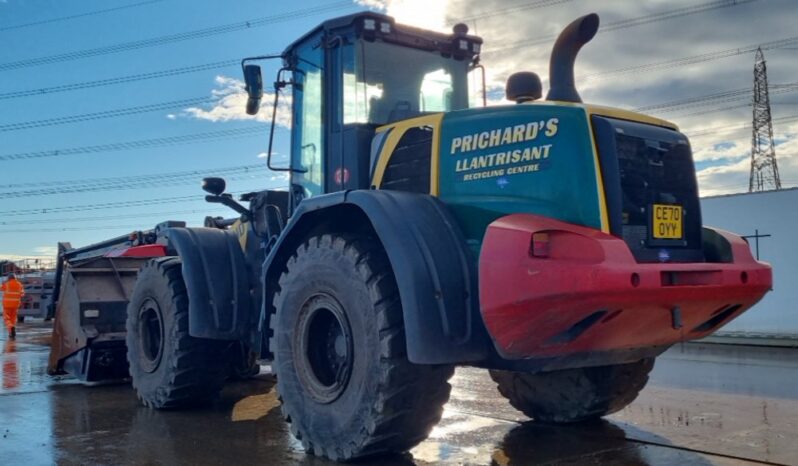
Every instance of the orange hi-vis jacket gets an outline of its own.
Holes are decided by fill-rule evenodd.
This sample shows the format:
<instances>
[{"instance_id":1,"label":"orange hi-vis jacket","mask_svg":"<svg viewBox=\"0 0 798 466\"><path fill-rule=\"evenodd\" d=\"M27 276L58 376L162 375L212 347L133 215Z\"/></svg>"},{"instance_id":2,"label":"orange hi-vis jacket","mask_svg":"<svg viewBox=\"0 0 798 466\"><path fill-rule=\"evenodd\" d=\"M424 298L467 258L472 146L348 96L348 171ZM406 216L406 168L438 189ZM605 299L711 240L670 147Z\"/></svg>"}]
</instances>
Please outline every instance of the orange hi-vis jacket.
<instances>
[{"instance_id":1,"label":"orange hi-vis jacket","mask_svg":"<svg viewBox=\"0 0 798 466\"><path fill-rule=\"evenodd\" d=\"M17 279L11 279L0 285L0 290L3 294L2 303L4 309L18 309L21 304L21 299L24 295L24 286Z\"/></svg>"}]
</instances>

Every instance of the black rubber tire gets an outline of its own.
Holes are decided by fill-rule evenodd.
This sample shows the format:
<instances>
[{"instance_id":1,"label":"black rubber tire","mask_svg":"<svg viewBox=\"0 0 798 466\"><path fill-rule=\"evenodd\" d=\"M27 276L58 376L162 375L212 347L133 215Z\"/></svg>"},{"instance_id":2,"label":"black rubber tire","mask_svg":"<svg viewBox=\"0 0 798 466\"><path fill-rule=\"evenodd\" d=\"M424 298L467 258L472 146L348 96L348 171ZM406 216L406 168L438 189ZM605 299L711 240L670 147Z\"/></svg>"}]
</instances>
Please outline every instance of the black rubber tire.
<instances>
[{"instance_id":1,"label":"black rubber tire","mask_svg":"<svg viewBox=\"0 0 798 466\"><path fill-rule=\"evenodd\" d=\"M510 401L511 405L536 421L551 423L572 423L598 418L619 411L632 402L647 383L649 374L654 364L654 358L648 358L633 363L617 365L571 369L533 374L518 372L491 370L490 375L498 385L499 392Z\"/></svg>"},{"instance_id":2,"label":"black rubber tire","mask_svg":"<svg viewBox=\"0 0 798 466\"><path fill-rule=\"evenodd\" d=\"M133 388L144 405L155 409L169 409L208 403L217 397L226 378L227 360L225 356L227 342L196 338L189 335L188 320L188 298L181 270L181 260L176 257L151 259L141 269L128 306L126 328L127 356ZM148 307L154 303L159 308L151 312L160 312L160 357L148 357L143 346L141 316L146 302Z\"/></svg>"},{"instance_id":3,"label":"black rubber tire","mask_svg":"<svg viewBox=\"0 0 798 466\"><path fill-rule=\"evenodd\" d=\"M455 369L448 365L414 365L407 360L402 309L393 272L380 243L371 237L322 235L310 239L299 247L287 263L274 299L276 314L270 321L275 336L270 341L283 416L290 425L291 432L301 442L307 452L336 461L343 461L379 454L405 452L425 439L440 419L451 389L448 381ZM302 359L315 348L308 337L309 352L300 349L302 315L320 295L344 312L350 338L351 364L347 382L340 383L342 392L335 400L319 401L309 391L307 377L313 372ZM336 380L343 378L339 370Z\"/></svg>"}]
</instances>

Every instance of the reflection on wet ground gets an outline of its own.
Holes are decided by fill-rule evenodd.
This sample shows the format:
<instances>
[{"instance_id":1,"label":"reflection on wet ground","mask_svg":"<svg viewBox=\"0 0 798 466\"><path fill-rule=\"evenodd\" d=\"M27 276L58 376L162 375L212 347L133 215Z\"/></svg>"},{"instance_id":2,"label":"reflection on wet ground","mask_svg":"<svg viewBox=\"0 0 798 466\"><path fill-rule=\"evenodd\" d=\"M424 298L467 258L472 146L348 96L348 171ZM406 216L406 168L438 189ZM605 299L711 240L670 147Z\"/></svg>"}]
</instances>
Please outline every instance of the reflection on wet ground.
<instances>
[{"instance_id":1,"label":"reflection on wet ground","mask_svg":"<svg viewBox=\"0 0 798 466\"><path fill-rule=\"evenodd\" d=\"M671 350L658 362L650 384L635 403L623 411L599 422L565 427L548 426L527 422L500 397L484 370L458 369L453 381L454 390L442 421L431 433L430 438L406 455L366 460L358 464L403 465L458 464L491 465L570 464L647 465L689 465L798 464L798 360L795 350L768 350L710 345L689 345ZM70 380L54 380L44 374L48 349L40 339L48 330L41 325L32 328L25 325L17 342L1 341L2 389L0 393L0 464L131 464L200 464L327 465L332 464L304 454L281 420L272 377L264 374L253 381L228 385L214 407L190 411L156 412L141 407L128 385L83 387Z\"/></svg>"}]
</instances>

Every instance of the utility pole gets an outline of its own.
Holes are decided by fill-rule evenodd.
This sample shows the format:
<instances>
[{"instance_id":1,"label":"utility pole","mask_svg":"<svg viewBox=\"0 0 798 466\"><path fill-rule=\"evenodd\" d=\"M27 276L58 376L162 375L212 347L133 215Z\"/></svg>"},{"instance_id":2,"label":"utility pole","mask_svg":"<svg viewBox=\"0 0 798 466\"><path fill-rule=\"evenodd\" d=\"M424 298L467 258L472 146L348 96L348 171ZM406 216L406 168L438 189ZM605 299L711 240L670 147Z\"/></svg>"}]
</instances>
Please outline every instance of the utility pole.
<instances>
[{"instance_id":1,"label":"utility pole","mask_svg":"<svg viewBox=\"0 0 798 466\"><path fill-rule=\"evenodd\" d=\"M758 48L756 54L754 70L752 138L750 179L749 180L749 192L772 190L780 190L781 186L773 140L773 133L771 111L769 96L766 64L762 50Z\"/></svg>"}]
</instances>

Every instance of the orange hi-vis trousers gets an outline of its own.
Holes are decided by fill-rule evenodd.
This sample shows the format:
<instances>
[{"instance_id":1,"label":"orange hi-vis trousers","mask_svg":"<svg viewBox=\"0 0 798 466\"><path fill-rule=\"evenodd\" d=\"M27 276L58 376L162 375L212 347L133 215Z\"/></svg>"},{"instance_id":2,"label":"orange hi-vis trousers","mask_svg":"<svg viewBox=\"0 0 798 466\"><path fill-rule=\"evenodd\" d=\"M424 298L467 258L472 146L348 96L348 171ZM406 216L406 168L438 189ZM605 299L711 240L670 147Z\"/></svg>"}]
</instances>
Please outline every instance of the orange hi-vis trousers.
<instances>
[{"instance_id":1,"label":"orange hi-vis trousers","mask_svg":"<svg viewBox=\"0 0 798 466\"><path fill-rule=\"evenodd\" d=\"M3 306L3 316L6 328L9 330L16 326L18 312L19 306L9 307Z\"/></svg>"}]
</instances>

